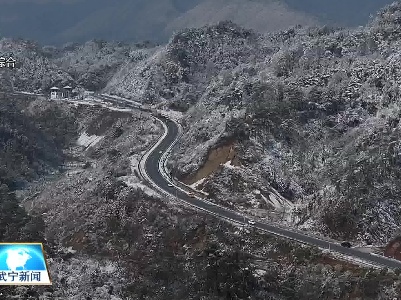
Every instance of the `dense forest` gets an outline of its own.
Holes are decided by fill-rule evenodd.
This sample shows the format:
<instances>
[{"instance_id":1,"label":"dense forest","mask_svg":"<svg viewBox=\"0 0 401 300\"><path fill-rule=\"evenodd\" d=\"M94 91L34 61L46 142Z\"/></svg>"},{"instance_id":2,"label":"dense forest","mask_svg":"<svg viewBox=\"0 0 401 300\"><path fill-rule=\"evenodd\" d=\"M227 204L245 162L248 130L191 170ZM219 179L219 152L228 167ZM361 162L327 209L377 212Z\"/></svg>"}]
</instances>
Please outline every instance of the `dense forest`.
<instances>
[{"instance_id":1,"label":"dense forest","mask_svg":"<svg viewBox=\"0 0 401 300\"><path fill-rule=\"evenodd\" d=\"M63 150L68 144L70 140L76 133L76 127L75 120L65 115L61 109L54 105L47 105L45 109L32 111L35 104L34 98L27 96L13 96L2 94L0 101L0 143L1 147L0 156L0 241L36 241L43 240L44 224L40 217L28 216L24 208L20 206L13 191L26 187L27 183L47 174L51 171L57 171L62 164L64 159Z\"/></svg>"}]
</instances>

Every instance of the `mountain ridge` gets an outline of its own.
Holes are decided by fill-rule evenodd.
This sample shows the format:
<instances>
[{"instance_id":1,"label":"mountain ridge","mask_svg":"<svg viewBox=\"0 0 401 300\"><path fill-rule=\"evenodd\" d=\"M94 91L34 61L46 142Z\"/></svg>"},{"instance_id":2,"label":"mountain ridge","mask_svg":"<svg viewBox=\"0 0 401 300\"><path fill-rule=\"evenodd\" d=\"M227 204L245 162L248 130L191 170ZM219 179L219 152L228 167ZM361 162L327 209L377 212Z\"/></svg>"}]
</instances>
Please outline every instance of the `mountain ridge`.
<instances>
[{"instance_id":1,"label":"mountain ridge","mask_svg":"<svg viewBox=\"0 0 401 300\"><path fill-rule=\"evenodd\" d=\"M357 5L353 5L348 12L343 1L337 5L317 5L314 0L310 0L308 5L302 6L297 2L289 0L264 0L252 1L238 0L234 1L222 0L217 1L203 0L194 0L190 1L178 0L161 1L157 0L148 1L140 0L131 1L121 0L118 4L102 0L78 0L73 2L58 1L52 2L46 2L46 5L30 1L22 3L18 2L7 2L3 4L0 14L1 35L19 37L37 40L43 44L52 44L59 45L69 42L77 42L81 43L94 38L120 41L137 42L148 40L158 43L164 43L173 32L188 27L195 27L226 20L230 20L243 26L262 32L281 30L298 24L305 25L314 25L327 23L348 26L360 25L368 20L369 14L374 12L378 7L391 2L384 0L368 6L362 4L363 17L356 18L349 16L357 13L361 15ZM330 13L333 9L341 15L349 14L342 19L333 19ZM330 17L324 17L326 11ZM327 7L334 7L330 11ZM318 11L313 7L319 7Z\"/></svg>"}]
</instances>

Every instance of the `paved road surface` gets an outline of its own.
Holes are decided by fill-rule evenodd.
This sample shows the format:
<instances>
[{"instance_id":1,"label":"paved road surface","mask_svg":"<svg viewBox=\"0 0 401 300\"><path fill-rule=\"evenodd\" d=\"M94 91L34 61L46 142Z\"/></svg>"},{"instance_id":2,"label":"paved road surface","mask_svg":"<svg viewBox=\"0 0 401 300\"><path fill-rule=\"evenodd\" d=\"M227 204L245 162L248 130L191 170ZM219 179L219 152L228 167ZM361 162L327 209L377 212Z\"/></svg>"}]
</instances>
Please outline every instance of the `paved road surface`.
<instances>
[{"instance_id":1,"label":"paved road surface","mask_svg":"<svg viewBox=\"0 0 401 300\"><path fill-rule=\"evenodd\" d=\"M178 127L174 122L167 118L158 116L159 119L167 126L168 130L166 137L162 141L152 152L148 157L145 163L145 170L150 179L161 189L173 195L175 195L183 201L189 204L197 207L208 213L243 224L247 224L245 217L231 210L218 206L214 205L199 198L193 198L189 196L184 192L174 186L169 186L169 182L161 175L159 168L159 161L164 152L168 149L171 144L176 138L179 132ZM401 268L401 262L384 257L362 252L351 248L345 248L336 243L330 242L286 228L279 227L274 225L255 221L254 227L267 232L306 244L316 246L325 249L329 249L334 252L367 262L377 266L392 268ZM120 99L117 100L103 95L96 96L104 100L115 101L120 105L124 104L124 100ZM127 100L125 104L132 108L148 111L147 109L140 108L136 102ZM11 94L20 95L25 93L19 92L11 93L3 92L6 94Z\"/></svg>"},{"instance_id":2,"label":"paved road surface","mask_svg":"<svg viewBox=\"0 0 401 300\"><path fill-rule=\"evenodd\" d=\"M168 130L166 136L147 158L145 164L145 170L150 180L161 189L166 192L177 197L181 200L210 214L242 224L248 224L248 220L242 215L233 211L210 203L199 198L194 198L189 196L184 192L176 187L171 185L167 179L162 176L159 169L159 162L163 154L167 151L169 147L175 140L179 132L178 125L168 118L161 116L156 117L165 124ZM287 228L279 227L275 225L255 221L252 226L261 230L289 239L298 241L302 243L333 251L337 254L344 255L353 259L363 261L369 264L381 267L394 268L401 268L401 262L381 256L375 255L368 253L362 252L356 249L343 247L337 243L331 242ZM113 100L112 98L102 95L101 97L106 100ZM122 104L120 98L117 104Z\"/></svg>"},{"instance_id":3,"label":"paved road surface","mask_svg":"<svg viewBox=\"0 0 401 300\"><path fill-rule=\"evenodd\" d=\"M172 121L165 117L158 117L168 127L168 134L160 144L152 152L146 161L145 166L146 172L152 181L159 187L170 194L175 195L182 200L205 211L223 218L235 221L242 224L247 223L243 216L228 209L205 202L201 199L191 197L175 187L169 186L169 182L161 175L159 168L159 161L161 157L175 139L179 131L177 125ZM330 242L289 229L278 227L273 225L255 221L254 227L274 234L280 236L301 242L307 244L330 250L341 254L365 261L378 266L392 268L401 268L401 262L390 259L384 257L362 252L355 249L343 247L337 243Z\"/></svg>"}]
</instances>

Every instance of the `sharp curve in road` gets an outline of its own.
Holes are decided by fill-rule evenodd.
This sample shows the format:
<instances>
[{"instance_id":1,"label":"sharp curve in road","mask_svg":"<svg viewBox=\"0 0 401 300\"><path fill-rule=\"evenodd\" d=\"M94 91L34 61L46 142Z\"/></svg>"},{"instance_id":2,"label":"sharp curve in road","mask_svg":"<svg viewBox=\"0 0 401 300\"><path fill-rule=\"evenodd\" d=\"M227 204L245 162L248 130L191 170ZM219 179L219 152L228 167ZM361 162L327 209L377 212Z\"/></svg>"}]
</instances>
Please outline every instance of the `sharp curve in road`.
<instances>
[{"instance_id":1,"label":"sharp curve in road","mask_svg":"<svg viewBox=\"0 0 401 300\"><path fill-rule=\"evenodd\" d=\"M242 215L227 208L222 207L200 198L195 198L191 197L180 188L176 187L175 185L171 186L169 179L164 177L160 170L159 163L163 155L177 138L179 131L178 124L167 117L168 116L153 116L164 124L167 131L160 140L157 146L153 147L150 153L145 157L144 170L147 176L158 189L178 198L188 204L202 210L207 213L241 224L248 225L248 219ZM363 252L356 249L343 247L337 242L332 242L288 228L280 227L276 225L260 222L255 220L253 227L272 234L288 239L297 241L301 243L310 245L329 250L344 257L344 258L367 265L373 265L378 267L397 268L401 268L401 261L399 261L382 256ZM106 97L110 100L113 98Z\"/></svg>"}]
</instances>

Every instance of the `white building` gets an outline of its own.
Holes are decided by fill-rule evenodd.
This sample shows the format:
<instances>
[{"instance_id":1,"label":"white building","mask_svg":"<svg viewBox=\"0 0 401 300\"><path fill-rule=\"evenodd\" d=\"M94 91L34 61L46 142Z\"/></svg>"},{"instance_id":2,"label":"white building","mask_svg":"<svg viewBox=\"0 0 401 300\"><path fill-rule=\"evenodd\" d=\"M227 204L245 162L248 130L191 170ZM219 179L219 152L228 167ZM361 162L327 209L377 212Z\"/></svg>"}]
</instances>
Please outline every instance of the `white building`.
<instances>
[{"instance_id":1,"label":"white building","mask_svg":"<svg viewBox=\"0 0 401 300\"><path fill-rule=\"evenodd\" d=\"M71 96L72 87L67 85L67 86L64 87L63 90L62 94L63 98L70 98Z\"/></svg>"},{"instance_id":2,"label":"white building","mask_svg":"<svg viewBox=\"0 0 401 300\"><path fill-rule=\"evenodd\" d=\"M49 90L51 91L50 94L50 99L54 100L59 99L63 98L62 97L62 94L59 88L55 87L53 87Z\"/></svg>"},{"instance_id":3,"label":"white building","mask_svg":"<svg viewBox=\"0 0 401 300\"><path fill-rule=\"evenodd\" d=\"M61 89L57 87L52 87L50 90L50 99L54 100L70 98L72 93L72 87L67 85Z\"/></svg>"}]
</instances>

